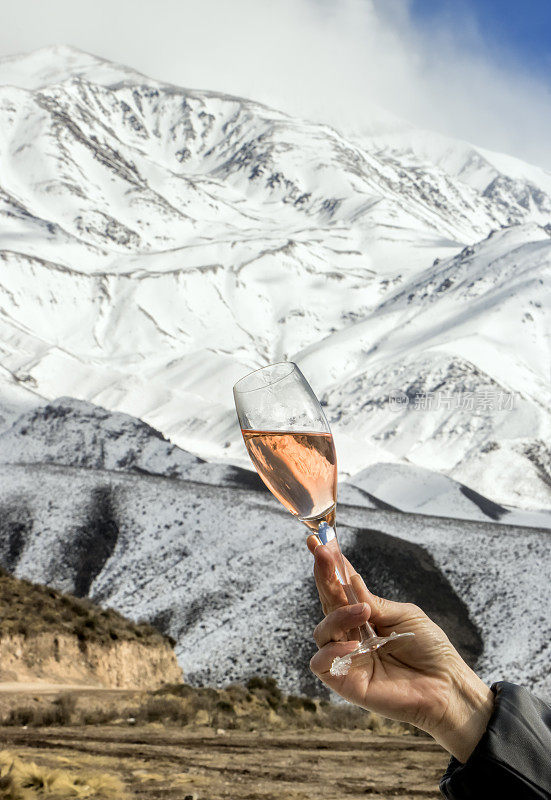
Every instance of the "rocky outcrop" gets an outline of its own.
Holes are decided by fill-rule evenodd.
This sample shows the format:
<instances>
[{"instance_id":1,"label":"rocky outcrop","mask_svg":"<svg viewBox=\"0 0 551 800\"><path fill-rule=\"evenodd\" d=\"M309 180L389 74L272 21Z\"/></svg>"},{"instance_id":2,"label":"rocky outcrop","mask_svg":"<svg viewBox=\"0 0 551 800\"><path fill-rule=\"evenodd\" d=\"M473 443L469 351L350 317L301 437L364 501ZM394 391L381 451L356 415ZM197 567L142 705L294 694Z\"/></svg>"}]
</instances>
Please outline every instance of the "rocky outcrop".
<instances>
[{"instance_id":1,"label":"rocky outcrop","mask_svg":"<svg viewBox=\"0 0 551 800\"><path fill-rule=\"evenodd\" d=\"M182 670L177 664L174 652L168 641L160 642L153 646L133 641L115 641L109 644L79 640L76 635L54 634L50 631L27 636L20 634L3 635L0 639L0 681L35 682L93 685L110 688L139 689L156 689L166 683L176 683L182 681Z\"/></svg>"},{"instance_id":2,"label":"rocky outcrop","mask_svg":"<svg viewBox=\"0 0 551 800\"><path fill-rule=\"evenodd\" d=\"M146 622L134 622L110 608L103 608L87 599L81 599L48 586L15 578L0 568L0 682L48 683L53 684L82 684L110 688L141 689L156 689L164 684L180 682L183 676L173 650L174 641Z\"/></svg>"}]
</instances>

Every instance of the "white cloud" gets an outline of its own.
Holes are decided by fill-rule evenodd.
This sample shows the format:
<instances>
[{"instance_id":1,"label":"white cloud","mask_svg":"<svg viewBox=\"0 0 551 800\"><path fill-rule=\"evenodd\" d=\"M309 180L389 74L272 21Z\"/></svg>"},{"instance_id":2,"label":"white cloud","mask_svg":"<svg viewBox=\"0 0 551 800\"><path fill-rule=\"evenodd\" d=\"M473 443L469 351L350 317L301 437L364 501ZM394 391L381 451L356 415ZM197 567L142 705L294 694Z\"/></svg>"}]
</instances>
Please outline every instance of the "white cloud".
<instances>
[{"instance_id":1,"label":"white cloud","mask_svg":"<svg viewBox=\"0 0 551 800\"><path fill-rule=\"evenodd\" d=\"M9 54L55 43L66 43L135 67L149 75L190 87L220 90L256 98L298 115L328 122L338 127L358 129L369 122L371 103L376 103L418 124L519 156L551 169L551 152L548 142L551 119L551 91L543 82L528 74L506 53L489 52L472 19L462 25L418 30L411 19L407 0L94 0L94 4L71 0L0 0L3 23L0 33L0 53Z\"/></svg>"}]
</instances>

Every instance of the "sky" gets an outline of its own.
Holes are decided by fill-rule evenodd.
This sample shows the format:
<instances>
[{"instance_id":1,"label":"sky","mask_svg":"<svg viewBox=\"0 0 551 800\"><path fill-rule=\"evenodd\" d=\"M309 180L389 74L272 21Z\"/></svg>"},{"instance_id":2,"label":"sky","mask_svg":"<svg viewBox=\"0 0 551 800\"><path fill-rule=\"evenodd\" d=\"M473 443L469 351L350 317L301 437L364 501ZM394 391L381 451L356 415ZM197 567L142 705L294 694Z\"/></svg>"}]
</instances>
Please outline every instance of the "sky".
<instances>
[{"instance_id":1,"label":"sky","mask_svg":"<svg viewBox=\"0 0 551 800\"><path fill-rule=\"evenodd\" d=\"M546 80L551 80L551 3L547 0L472 0L414 0L411 4L413 22L418 25L442 24L463 27L467 24L474 31L478 30L481 39L487 47L492 49L497 60L513 57L520 61L532 72L538 74Z\"/></svg>"},{"instance_id":2,"label":"sky","mask_svg":"<svg viewBox=\"0 0 551 800\"><path fill-rule=\"evenodd\" d=\"M467 140L487 148L510 153L551 170L551 0L363 0L93 0L0 0L0 57L53 44L69 44L108 59L128 64L152 77L185 86L223 91L259 100L296 115L333 125L346 133L360 134L369 130L379 106L416 125Z\"/></svg>"}]
</instances>

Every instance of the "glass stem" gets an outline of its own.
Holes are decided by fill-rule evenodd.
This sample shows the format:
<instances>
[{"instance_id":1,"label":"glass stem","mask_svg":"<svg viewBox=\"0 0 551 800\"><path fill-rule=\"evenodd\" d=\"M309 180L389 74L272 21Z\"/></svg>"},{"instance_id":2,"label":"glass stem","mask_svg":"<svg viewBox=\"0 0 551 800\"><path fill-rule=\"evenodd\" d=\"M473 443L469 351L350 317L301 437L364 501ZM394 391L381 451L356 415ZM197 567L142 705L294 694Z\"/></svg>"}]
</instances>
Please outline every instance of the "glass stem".
<instances>
[{"instance_id":1,"label":"glass stem","mask_svg":"<svg viewBox=\"0 0 551 800\"><path fill-rule=\"evenodd\" d=\"M322 521L319 525L317 536L322 545L326 545L332 556L335 566L335 573L344 590L349 604L355 604L359 602L350 580L351 576L349 567L345 561L337 538L336 525L330 526L326 521ZM374 638L378 635L368 621L359 627L360 641L365 642Z\"/></svg>"}]
</instances>

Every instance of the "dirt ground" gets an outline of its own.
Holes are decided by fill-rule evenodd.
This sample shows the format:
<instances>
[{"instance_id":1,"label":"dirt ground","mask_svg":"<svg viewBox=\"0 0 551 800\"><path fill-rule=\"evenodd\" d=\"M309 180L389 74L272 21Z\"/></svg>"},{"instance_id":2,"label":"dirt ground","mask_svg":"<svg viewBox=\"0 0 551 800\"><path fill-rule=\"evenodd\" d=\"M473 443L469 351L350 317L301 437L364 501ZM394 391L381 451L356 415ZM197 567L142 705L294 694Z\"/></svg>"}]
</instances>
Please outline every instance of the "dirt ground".
<instances>
[{"instance_id":1,"label":"dirt ground","mask_svg":"<svg viewBox=\"0 0 551 800\"><path fill-rule=\"evenodd\" d=\"M104 694L107 690L102 686L94 686L71 683L53 683L41 680L34 681L13 681L9 682L5 681L0 681L0 695L29 695L34 693L42 695L58 695L62 692L67 691L73 691L100 692ZM112 690L118 693L126 690Z\"/></svg>"},{"instance_id":2,"label":"dirt ground","mask_svg":"<svg viewBox=\"0 0 551 800\"><path fill-rule=\"evenodd\" d=\"M88 726L76 728L0 728L0 748L47 767L112 773L123 779L133 797L173 800L282 800L336 800L343 797L352 800L368 797L375 800L439 797L438 782L447 764L447 753L426 737L381 735L360 731L260 731L256 732L170 729L157 724L139 728L128 726Z\"/></svg>"}]
</instances>

